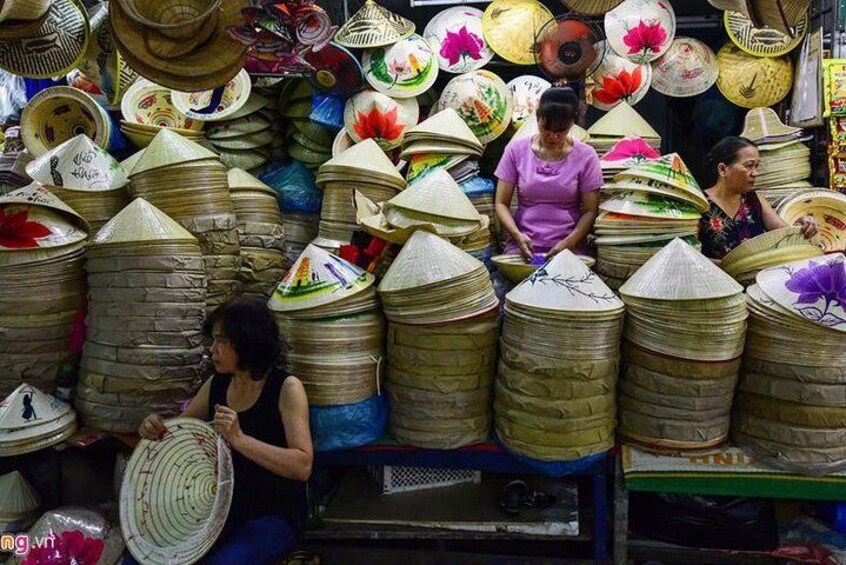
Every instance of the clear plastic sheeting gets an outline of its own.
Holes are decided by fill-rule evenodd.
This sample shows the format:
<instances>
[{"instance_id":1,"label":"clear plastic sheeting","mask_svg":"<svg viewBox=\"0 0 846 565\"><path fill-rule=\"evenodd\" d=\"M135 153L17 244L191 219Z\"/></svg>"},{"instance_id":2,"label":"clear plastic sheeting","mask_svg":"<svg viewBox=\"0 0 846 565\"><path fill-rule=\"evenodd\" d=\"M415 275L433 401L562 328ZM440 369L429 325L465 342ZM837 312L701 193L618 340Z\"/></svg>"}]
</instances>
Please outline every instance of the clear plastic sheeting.
<instances>
[{"instance_id":1,"label":"clear plastic sheeting","mask_svg":"<svg viewBox=\"0 0 846 565\"><path fill-rule=\"evenodd\" d=\"M387 397L383 395L376 395L360 402L345 405L310 408L310 421L315 451L326 451L352 448L368 444L382 437L387 425L389 409Z\"/></svg>"}]
</instances>

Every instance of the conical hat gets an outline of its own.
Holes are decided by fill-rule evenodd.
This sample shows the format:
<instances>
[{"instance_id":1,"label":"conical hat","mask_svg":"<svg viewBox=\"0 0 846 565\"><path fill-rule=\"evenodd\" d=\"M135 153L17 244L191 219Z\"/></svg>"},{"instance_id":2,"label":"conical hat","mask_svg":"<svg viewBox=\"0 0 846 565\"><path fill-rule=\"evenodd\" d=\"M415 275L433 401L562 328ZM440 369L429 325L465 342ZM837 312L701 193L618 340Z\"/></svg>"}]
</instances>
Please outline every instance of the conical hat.
<instances>
[{"instance_id":1,"label":"conical hat","mask_svg":"<svg viewBox=\"0 0 846 565\"><path fill-rule=\"evenodd\" d=\"M481 143L470 128L453 107L449 107L440 111L408 130L405 135L412 140L424 137L428 139L446 139L459 141L468 145L483 148Z\"/></svg>"},{"instance_id":2,"label":"conical hat","mask_svg":"<svg viewBox=\"0 0 846 565\"><path fill-rule=\"evenodd\" d=\"M744 129L740 135L756 143L759 143L773 137L779 138L786 137L800 137L802 129L785 125L780 119L774 110L768 107L751 109L746 115L744 123Z\"/></svg>"},{"instance_id":3,"label":"conical hat","mask_svg":"<svg viewBox=\"0 0 846 565\"><path fill-rule=\"evenodd\" d=\"M40 206L53 209L68 215L79 221L86 231L89 229L87 222L74 210L51 192L39 182L33 182L26 186L1 196L0 197L0 206L8 204L20 204L34 206Z\"/></svg>"},{"instance_id":4,"label":"conical hat","mask_svg":"<svg viewBox=\"0 0 846 565\"><path fill-rule=\"evenodd\" d=\"M120 162L121 167L126 175L127 175L131 172L135 165L140 159L143 155L146 149L141 149L131 155L131 156Z\"/></svg>"},{"instance_id":5,"label":"conical hat","mask_svg":"<svg viewBox=\"0 0 846 565\"><path fill-rule=\"evenodd\" d=\"M276 192L267 185L254 176L242 169L237 168L233 168L228 171L228 184L231 189L252 189L270 194L276 197Z\"/></svg>"},{"instance_id":6,"label":"conical hat","mask_svg":"<svg viewBox=\"0 0 846 565\"><path fill-rule=\"evenodd\" d=\"M613 146L610 151L600 158L600 164L603 169L612 168L635 167L647 159L655 159L660 158L660 153L650 146L641 138L636 137L622 139Z\"/></svg>"},{"instance_id":7,"label":"conical hat","mask_svg":"<svg viewBox=\"0 0 846 565\"><path fill-rule=\"evenodd\" d=\"M79 134L27 164L26 169L28 175L34 180L48 185L77 190L107 190L120 188L128 184L128 179L117 161L84 134Z\"/></svg>"},{"instance_id":8,"label":"conical hat","mask_svg":"<svg viewBox=\"0 0 846 565\"><path fill-rule=\"evenodd\" d=\"M335 168L354 169L364 170L379 176L384 176L405 187L405 180L381 148L370 138L354 145L328 161L321 166L318 174L323 170Z\"/></svg>"},{"instance_id":9,"label":"conical hat","mask_svg":"<svg viewBox=\"0 0 846 565\"><path fill-rule=\"evenodd\" d=\"M652 300L697 300L723 298L744 292L742 287L712 262L688 244L677 238L672 241L645 263L619 290L621 296Z\"/></svg>"},{"instance_id":10,"label":"conical hat","mask_svg":"<svg viewBox=\"0 0 846 565\"><path fill-rule=\"evenodd\" d=\"M144 172L182 163L190 162L207 159L218 159L217 155L197 143L167 129L163 128L153 139L149 146L144 150L143 154L138 160L130 173L130 177Z\"/></svg>"},{"instance_id":11,"label":"conical hat","mask_svg":"<svg viewBox=\"0 0 846 565\"><path fill-rule=\"evenodd\" d=\"M90 233L90 226L86 220L38 182L34 182L27 186L0 197L0 211L6 219L13 217L25 220L20 226L21 230L12 229L0 244L0 251L9 251L14 257L0 257L0 264L8 265L10 261L17 263L25 258L29 260L39 258L40 250L64 248L74 245L81 245Z\"/></svg>"},{"instance_id":12,"label":"conical hat","mask_svg":"<svg viewBox=\"0 0 846 565\"><path fill-rule=\"evenodd\" d=\"M461 220L477 221L481 218L473 204L448 172L442 169L437 169L423 176L389 201L387 206L394 206L436 216Z\"/></svg>"},{"instance_id":13,"label":"conical hat","mask_svg":"<svg viewBox=\"0 0 846 565\"><path fill-rule=\"evenodd\" d=\"M195 237L177 222L144 199L139 197L123 209L102 227L91 242L91 246L108 244L155 241L160 242L178 240L196 241Z\"/></svg>"},{"instance_id":14,"label":"conical hat","mask_svg":"<svg viewBox=\"0 0 846 565\"><path fill-rule=\"evenodd\" d=\"M765 58L748 55L730 41L717 53L719 68L717 86L724 97L734 104L744 108L768 107L776 104L786 97L790 92L794 77L793 62L789 55Z\"/></svg>"},{"instance_id":15,"label":"conical hat","mask_svg":"<svg viewBox=\"0 0 846 565\"><path fill-rule=\"evenodd\" d=\"M72 412L71 406L67 403L44 393L40 390L25 383L22 383L0 403L0 431L4 432L43 425L57 420L63 416Z\"/></svg>"},{"instance_id":16,"label":"conical hat","mask_svg":"<svg viewBox=\"0 0 846 565\"><path fill-rule=\"evenodd\" d=\"M413 34L415 30L414 23L384 8L372 0L366 0L363 6L354 14L344 24L336 33L334 38L335 42L346 47L365 49L393 44Z\"/></svg>"},{"instance_id":17,"label":"conical hat","mask_svg":"<svg viewBox=\"0 0 846 565\"><path fill-rule=\"evenodd\" d=\"M278 312L290 312L322 306L348 298L372 286L375 280L373 275L346 261L310 243L285 275L274 292L268 304L271 309Z\"/></svg>"},{"instance_id":18,"label":"conical hat","mask_svg":"<svg viewBox=\"0 0 846 565\"><path fill-rule=\"evenodd\" d=\"M564 250L522 282L506 296L507 302L536 309L560 312L578 312L583 311L600 312L622 310L624 306L621 300L578 257L568 250Z\"/></svg>"},{"instance_id":19,"label":"conical hat","mask_svg":"<svg viewBox=\"0 0 846 565\"><path fill-rule=\"evenodd\" d=\"M484 264L447 241L427 231L419 230L412 234L384 276L378 288L379 292L387 292L410 289L425 285L451 280L469 274Z\"/></svg>"},{"instance_id":20,"label":"conical hat","mask_svg":"<svg viewBox=\"0 0 846 565\"><path fill-rule=\"evenodd\" d=\"M597 136L618 138L631 137L640 137L646 139L660 139L660 136L627 102L623 101L603 116L587 130L591 136Z\"/></svg>"},{"instance_id":21,"label":"conical hat","mask_svg":"<svg viewBox=\"0 0 846 565\"><path fill-rule=\"evenodd\" d=\"M40 504L39 496L31 485L21 473L17 471L13 471L4 475L0 476L0 519L7 519L15 517L23 517L36 511Z\"/></svg>"},{"instance_id":22,"label":"conical hat","mask_svg":"<svg viewBox=\"0 0 846 565\"><path fill-rule=\"evenodd\" d=\"M690 194L707 205L703 191L685 163L677 153L670 153L658 159L648 160L615 176L615 180L621 180L634 177L656 180Z\"/></svg>"}]
</instances>

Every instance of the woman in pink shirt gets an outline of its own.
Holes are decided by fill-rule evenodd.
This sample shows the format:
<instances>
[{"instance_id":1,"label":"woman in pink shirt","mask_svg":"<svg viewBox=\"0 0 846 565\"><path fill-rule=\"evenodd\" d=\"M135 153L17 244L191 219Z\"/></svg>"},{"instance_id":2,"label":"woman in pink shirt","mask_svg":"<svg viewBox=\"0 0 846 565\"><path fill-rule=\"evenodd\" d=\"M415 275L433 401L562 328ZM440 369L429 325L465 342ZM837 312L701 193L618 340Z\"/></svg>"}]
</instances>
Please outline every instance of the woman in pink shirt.
<instances>
[{"instance_id":1,"label":"woman in pink shirt","mask_svg":"<svg viewBox=\"0 0 846 565\"><path fill-rule=\"evenodd\" d=\"M498 179L496 195L496 212L501 225L510 235L504 253L519 253L529 262L535 254L542 254L547 260L566 248L580 255L586 253L586 237L590 233L598 212L600 189L604 181L598 156L593 148L570 137L568 132L575 121L579 100L571 88L554 87L548 89L542 94L537 111L539 133L512 143L507 147L495 173ZM517 214L512 215L510 205L515 188L518 196Z\"/></svg>"}]
</instances>

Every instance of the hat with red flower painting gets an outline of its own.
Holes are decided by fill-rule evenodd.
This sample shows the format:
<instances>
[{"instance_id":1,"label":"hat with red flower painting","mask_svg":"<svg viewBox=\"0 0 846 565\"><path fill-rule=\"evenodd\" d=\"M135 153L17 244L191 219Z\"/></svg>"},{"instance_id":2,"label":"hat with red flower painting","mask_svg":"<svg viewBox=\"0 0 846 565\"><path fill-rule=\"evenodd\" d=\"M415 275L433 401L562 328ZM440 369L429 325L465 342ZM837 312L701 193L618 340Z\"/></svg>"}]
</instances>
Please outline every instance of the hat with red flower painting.
<instances>
[{"instance_id":1,"label":"hat with red flower painting","mask_svg":"<svg viewBox=\"0 0 846 565\"><path fill-rule=\"evenodd\" d=\"M625 101L631 106L637 104L647 93L651 85L653 72L651 65L636 63L617 54L603 45L596 49L606 53L602 63L588 79L587 86L588 99L591 105L603 111L607 111L618 105L621 101Z\"/></svg>"},{"instance_id":2,"label":"hat with red flower painting","mask_svg":"<svg viewBox=\"0 0 846 565\"><path fill-rule=\"evenodd\" d=\"M405 131L417 124L419 116L419 108L415 98L397 100L378 92L367 90L355 95L347 101L344 112L344 125L351 138L356 142L371 138L384 150L392 149L401 145Z\"/></svg>"},{"instance_id":3,"label":"hat with red flower painting","mask_svg":"<svg viewBox=\"0 0 846 565\"><path fill-rule=\"evenodd\" d=\"M605 15L604 24L606 34L609 44L617 54L637 63L648 63L660 57L670 46L676 31L676 15L668 0L626 0Z\"/></svg>"}]
</instances>

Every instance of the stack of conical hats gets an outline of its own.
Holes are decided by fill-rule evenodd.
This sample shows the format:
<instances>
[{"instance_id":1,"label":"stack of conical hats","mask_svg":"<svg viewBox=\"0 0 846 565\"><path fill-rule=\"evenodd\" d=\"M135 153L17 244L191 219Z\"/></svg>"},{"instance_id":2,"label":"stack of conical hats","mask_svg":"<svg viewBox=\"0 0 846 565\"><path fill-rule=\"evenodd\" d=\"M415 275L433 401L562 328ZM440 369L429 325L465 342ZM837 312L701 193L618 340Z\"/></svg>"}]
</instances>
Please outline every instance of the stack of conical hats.
<instances>
[{"instance_id":1,"label":"stack of conical hats","mask_svg":"<svg viewBox=\"0 0 846 565\"><path fill-rule=\"evenodd\" d=\"M500 233L499 222L495 212L495 184L491 179L479 176L477 173L464 180L459 182L460 188L469 199L480 215L487 217L489 221L490 243L489 248L492 257L495 251L499 246L499 239ZM483 259L478 255L470 253L484 262L489 258Z\"/></svg>"},{"instance_id":2,"label":"stack of conical hats","mask_svg":"<svg viewBox=\"0 0 846 565\"><path fill-rule=\"evenodd\" d=\"M358 230L354 205L354 191L358 191L372 201L381 202L389 199L406 188L406 182L373 139L367 139L351 147L321 166L316 177L316 183L324 192L318 238L314 243L328 250L336 250L342 245L349 244L353 232Z\"/></svg>"},{"instance_id":3,"label":"stack of conical hats","mask_svg":"<svg viewBox=\"0 0 846 565\"><path fill-rule=\"evenodd\" d=\"M445 449L482 442L488 437L491 419L490 403L497 324L496 310L498 303L484 264L445 240L427 231L418 230L411 235L380 283L379 292L389 324L388 354L389 358L388 394L392 405L389 429L401 442L422 447Z\"/></svg>"},{"instance_id":4,"label":"stack of conical hats","mask_svg":"<svg viewBox=\"0 0 846 565\"><path fill-rule=\"evenodd\" d=\"M817 189L811 191L798 193L785 199L778 208L778 214L786 222L791 225L804 216L810 216L816 220L819 231L818 238L825 252L846 251L846 195L832 190L822 189Z\"/></svg>"},{"instance_id":5,"label":"stack of conical hats","mask_svg":"<svg viewBox=\"0 0 846 565\"><path fill-rule=\"evenodd\" d=\"M599 205L601 212L595 224L598 252L597 270L609 286L616 289L646 261L670 240L677 237L685 238L691 243L695 242L700 214L708 209L708 202L697 182L678 154L673 153L654 160L647 160L615 176L613 182L602 187L603 202Z\"/></svg>"},{"instance_id":6,"label":"stack of conical hats","mask_svg":"<svg viewBox=\"0 0 846 565\"><path fill-rule=\"evenodd\" d=\"M309 119L292 119L287 127L287 136L285 144L288 155L302 163L311 170L317 169L333 156L333 147L336 137L331 130Z\"/></svg>"},{"instance_id":7,"label":"stack of conical hats","mask_svg":"<svg viewBox=\"0 0 846 565\"><path fill-rule=\"evenodd\" d=\"M613 447L616 403L615 397L624 306L618 297L576 256L566 249L506 295L505 318L500 346L500 358L495 390L494 413L498 437L510 449L522 455L545 460L572 460L603 452Z\"/></svg>"},{"instance_id":8,"label":"stack of conical hats","mask_svg":"<svg viewBox=\"0 0 846 565\"><path fill-rule=\"evenodd\" d=\"M27 165L27 172L32 179L45 185L57 196L73 208L89 222L91 229L95 232L125 206L129 200L127 185L129 181L119 163L83 133L58 146Z\"/></svg>"},{"instance_id":9,"label":"stack of conical hats","mask_svg":"<svg viewBox=\"0 0 846 565\"><path fill-rule=\"evenodd\" d=\"M284 274L287 264L285 253L285 234L275 192L265 184L242 169L231 169L228 173L229 188L238 222L238 229L241 254L241 267L239 273L242 293L259 295L265 298L269 297L278 282Z\"/></svg>"},{"instance_id":10,"label":"stack of conical hats","mask_svg":"<svg viewBox=\"0 0 846 565\"><path fill-rule=\"evenodd\" d=\"M31 485L21 473L16 470L0 476L0 526L3 532L15 533L26 529L36 520L39 514L40 498Z\"/></svg>"},{"instance_id":11,"label":"stack of conical hats","mask_svg":"<svg viewBox=\"0 0 846 565\"><path fill-rule=\"evenodd\" d=\"M720 268L744 286L754 284L757 274L768 267L780 265L797 260L821 256L824 252L813 241L805 238L798 227L788 227L770 231L742 243L726 255L720 262Z\"/></svg>"},{"instance_id":12,"label":"stack of conical hats","mask_svg":"<svg viewBox=\"0 0 846 565\"><path fill-rule=\"evenodd\" d=\"M642 139L651 147L660 152L661 140L660 136L626 101L621 101L618 105L604 115L587 130L589 137L585 142L590 145L602 156L613 148L620 140L630 137L638 137Z\"/></svg>"},{"instance_id":13,"label":"stack of conical hats","mask_svg":"<svg viewBox=\"0 0 846 565\"><path fill-rule=\"evenodd\" d=\"M610 183L616 175L637 166L645 161L649 159L657 159L661 157L660 153L654 149L645 141L639 137L633 137L620 140L600 159L600 163L602 170L605 183Z\"/></svg>"},{"instance_id":14,"label":"stack of conical hats","mask_svg":"<svg viewBox=\"0 0 846 565\"><path fill-rule=\"evenodd\" d=\"M103 227L91 241L86 252L89 290L88 329L76 392L75 405L87 426L131 434L150 412L174 415L179 412L179 403L191 397L199 378L199 367L202 357L202 325L205 315L206 283L203 257L197 239L178 223L142 198L137 198Z\"/></svg>"},{"instance_id":15,"label":"stack of conical hats","mask_svg":"<svg viewBox=\"0 0 846 565\"><path fill-rule=\"evenodd\" d=\"M844 471L846 467L846 407L843 384L846 379L846 350L843 346L846 335L846 310L842 298L846 292L846 256L838 253L766 269L758 274L756 283L747 290L750 319L739 390L732 419L732 438L741 446L751 448L756 455L771 464L795 472L818 475Z\"/></svg>"},{"instance_id":16,"label":"stack of conical hats","mask_svg":"<svg viewBox=\"0 0 846 565\"><path fill-rule=\"evenodd\" d=\"M74 320L85 301L85 274L83 270L84 248L89 228L84 219L39 183L32 184L0 197L0 314L0 395L6 395L24 380L47 390L53 389L59 368L69 358L68 343L74 328Z\"/></svg>"},{"instance_id":17,"label":"stack of conical hats","mask_svg":"<svg viewBox=\"0 0 846 565\"><path fill-rule=\"evenodd\" d=\"M408 130L404 135L402 147L402 157L407 158L417 154L434 154L467 155L475 157L481 157L484 147L469 127L453 108L446 108Z\"/></svg>"},{"instance_id":18,"label":"stack of conical hats","mask_svg":"<svg viewBox=\"0 0 846 565\"><path fill-rule=\"evenodd\" d=\"M220 155L220 159L228 168L241 168L255 174L266 164L272 152L272 145L275 137L280 137L277 121L270 118L262 111L270 104L267 98L256 93L251 95L246 103L238 110L221 121L211 122L206 126L205 137Z\"/></svg>"},{"instance_id":19,"label":"stack of conical hats","mask_svg":"<svg viewBox=\"0 0 846 565\"><path fill-rule=\"evenodd\" d=\"M625 338L627 343L624 352L626 368L621 382L619 398L619 434L625 440L653 449L697 450L711 448L723 442L727 436L732 399L743 351L747 314L742 287L690 245L677 238L649 260L619 290L626 305Z\"/></svg>"},{"instance_id":20,"label":"stack of conical hats","mask_svg":"<svg viewBox=\"0 0 846 565\"><path fill-rule=\"evenodd\" d=\"M384 325L374 287L375 277L352 264L313 245L309 245L288 271L274 292L268 304L276 317L285 354L285 368L303 381L310 405L321 406L353 404L376 395L380 387L384 335Z\"/></svg>"},{"instance_id":21,"label":"stack of conical hats","mask_svg":"<svg viewBox=\"0 0 846 565\"><path fill-rule=\"evenodd\" d=\"M228 187L227 170L215 154L199 145L168 130L162 130L135 163L130 174L130 189L132 196L144 198L183 226L197 238L204 256L207 284L207 307L212 309L228 301L239 289L240 250L238 238L237 221Z\"/></svg>"},{"instance_id":22,"label":"stack of conical hats","mask_svg":"<svg viewBox=\"0 0 846 565\"><path fill-rule=\"evenodd\" d=\"M0 457L14 456L37 451L62 442L71 436L77 430L77 421L76 414L69 404L45 393L37 388L26 383L22 383L0 403Z\"/></svg>"}]
</instances>

